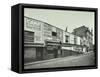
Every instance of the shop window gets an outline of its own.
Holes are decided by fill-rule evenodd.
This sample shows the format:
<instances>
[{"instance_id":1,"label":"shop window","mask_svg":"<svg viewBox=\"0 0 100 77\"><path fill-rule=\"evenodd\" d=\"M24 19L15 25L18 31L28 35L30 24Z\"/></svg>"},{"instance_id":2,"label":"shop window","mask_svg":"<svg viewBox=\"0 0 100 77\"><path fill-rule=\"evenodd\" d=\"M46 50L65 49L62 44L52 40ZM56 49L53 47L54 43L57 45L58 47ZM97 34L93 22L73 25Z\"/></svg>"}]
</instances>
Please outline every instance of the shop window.
<instances>
[{"instance_id":1,"label":"shop window","mask_svg":"<svg viewBox=\"0 0 100 77\"><path fill-rule=\"evenodd\" d=\"M34 42L34 32L26 31L24 31L24 42Z\"/></svg>"}]
</instances>

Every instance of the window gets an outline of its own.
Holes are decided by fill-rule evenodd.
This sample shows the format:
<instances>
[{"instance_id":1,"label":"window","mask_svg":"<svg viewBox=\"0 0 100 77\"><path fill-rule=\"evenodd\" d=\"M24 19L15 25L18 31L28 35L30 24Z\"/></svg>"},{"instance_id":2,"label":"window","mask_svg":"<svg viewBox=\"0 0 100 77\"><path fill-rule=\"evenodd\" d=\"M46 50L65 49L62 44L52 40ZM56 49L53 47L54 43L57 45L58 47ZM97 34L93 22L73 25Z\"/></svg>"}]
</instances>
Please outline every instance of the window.
<instances>
[{"instance_id":1,"label":"window","mask_svg":"<svg viewBox=\"0 0 100 77\"><path fill-rule=\"evenodd\" d=\"M56 32L52 32L52 36L57 36L57 33Z\"/></svg>"},{"instance_id":2,"label":"window","mask_svg":"<svg viewBox=\"0 0 100 77\"><path fill-rule=\"evenodd\" d=\"M82 45L82 40L80 40L80 45Z\"/></svg>"},{"instance_id":3,"label":"window","mask_svg":"<svg viewBox=\"0 0 100 77\"><path fill-rule=\"evenodd\" d=\"M34 42L34 32L24 31L24 42Z\"/></svg>"},{"instance_id":4,"label":"window","mask_svg":"<svg viewBox=\"0 0 100 77\"><path fill-rule=\"evenodd\" d=\"M69 40L69 36L64 36L66 37L65 42L67 42L68 44Z\"/></svg>"},{"instance_id":5,"label":"window","mask_svg":"<svg viewBox=\"0 0 100 77\"><path fill-rule=\"evenodd\" d=\"M77 44L77 38L75 36L74 40L74 44Z\"/></svg>"}]
</instances>

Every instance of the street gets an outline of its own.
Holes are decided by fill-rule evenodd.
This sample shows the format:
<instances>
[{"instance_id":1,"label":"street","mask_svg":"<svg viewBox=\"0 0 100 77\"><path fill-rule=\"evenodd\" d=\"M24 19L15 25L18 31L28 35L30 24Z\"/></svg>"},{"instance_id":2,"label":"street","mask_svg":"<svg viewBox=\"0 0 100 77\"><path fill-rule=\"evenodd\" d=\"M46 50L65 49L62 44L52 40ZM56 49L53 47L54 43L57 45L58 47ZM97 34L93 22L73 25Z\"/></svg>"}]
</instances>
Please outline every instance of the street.
<instances>
[{"instance_id":1,"label":"street","mask_svg":"<svg viewBox=\"0 0 100 77\"><path fill-rule=\"evenodd\" d=\"M82 54L77 56L72 56L59 58L48 60L36 62L31 63L24 65L24 69L28 69L41 68L45 68L58 67L63 67L76 66L83 66L94 65L94 61L95 57L94 59L94 53L92 52L90 52L86 54Z\"/></svg>"}]
</instances>

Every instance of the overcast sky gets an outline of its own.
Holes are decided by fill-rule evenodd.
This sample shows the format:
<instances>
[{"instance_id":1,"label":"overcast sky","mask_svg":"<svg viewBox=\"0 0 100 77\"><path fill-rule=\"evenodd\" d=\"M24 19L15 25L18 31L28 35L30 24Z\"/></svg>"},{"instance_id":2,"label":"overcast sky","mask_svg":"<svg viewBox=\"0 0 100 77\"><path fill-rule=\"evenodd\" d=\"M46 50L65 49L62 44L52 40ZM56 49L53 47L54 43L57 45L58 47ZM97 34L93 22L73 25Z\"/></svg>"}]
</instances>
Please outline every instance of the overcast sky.
<instances>
[{"instance_id":1,"label":"overcast sky","mask_svg":"<svg viewBox=\"0 0 100 77\"><path fill-rule=\"evenodd\" d=\"M25 8L24 11L24 16L25 16L39 20L46 22L52 25L60 28L64 30L65 30L67 26L68 28L68 32L72 32L73 30L74 29L84 25L87 27L89 27L89 29L93 29L93 34L94 32L94 12L79 11L75 11L63 10L58 10L44 9L37 9L29 8Z\"/></svg>"}]
</instances>

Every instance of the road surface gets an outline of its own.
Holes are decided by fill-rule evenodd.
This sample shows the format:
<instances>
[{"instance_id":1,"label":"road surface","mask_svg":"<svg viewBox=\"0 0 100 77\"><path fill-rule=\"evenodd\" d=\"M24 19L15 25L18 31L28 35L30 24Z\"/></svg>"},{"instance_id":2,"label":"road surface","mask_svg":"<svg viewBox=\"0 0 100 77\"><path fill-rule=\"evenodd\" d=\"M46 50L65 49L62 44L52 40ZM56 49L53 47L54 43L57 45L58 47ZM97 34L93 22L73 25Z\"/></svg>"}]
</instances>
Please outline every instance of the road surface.
<instances>
[{"instance_id":1,"label":"road surface","mask_svg":"<svg viewBox=\"0 0 100 77\"><path fill-rule=\"evenodd\" d=\"M29 63L31 64L24 65L24 69L33 69L36 68L34 69L39 68L45 68L58 67L63 67L76 66L83 66L94 65L94 62L95 58L94 57L94 53L92 52L88 52L90 53L80 55L78 56L72 56L60 58L53 59L44 61Z\"/></svg>"}]
</instances>

